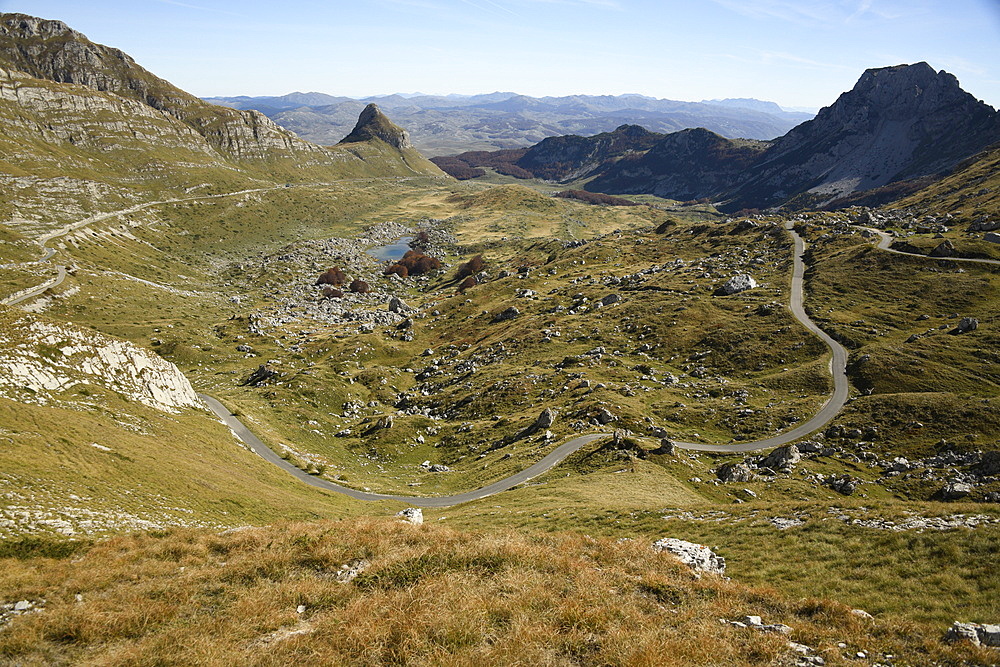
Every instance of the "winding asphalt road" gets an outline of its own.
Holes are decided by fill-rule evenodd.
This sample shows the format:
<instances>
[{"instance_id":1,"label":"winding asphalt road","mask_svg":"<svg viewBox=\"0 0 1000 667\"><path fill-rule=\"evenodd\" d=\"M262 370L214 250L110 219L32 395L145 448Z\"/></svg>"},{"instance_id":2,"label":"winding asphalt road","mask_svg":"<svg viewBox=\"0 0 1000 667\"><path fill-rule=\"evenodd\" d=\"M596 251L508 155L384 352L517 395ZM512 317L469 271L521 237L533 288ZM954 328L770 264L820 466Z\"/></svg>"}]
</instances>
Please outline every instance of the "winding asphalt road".
<instances>
[{"instance_id":1,"label":"winding asphalt road","mask_svg":"<svg viewBox=\"0 0 1000 667\"><path fill-rule=\"evenodd\" d=\"M955 257L931 257L927 255L906 252L891 248L891 244L895 240L894 236L882 230L866 227L861 228L880 236L877 247L882 250L892 253L929 259L944 260L985 264L1000 265L1000 260L979 259Z\"/></svg>"},{"instance_id":2,"label":"winding asphalt road","mask_svg":"<svg viewBox=\"0 0 1000 667\"><path fill-rule=\"evenodd\" d=\"M280 457L257 437L224 406L216 399L204 394L198 394L208 407L253 451L266 460L278 466L309 485L343 494L356 499L368 501L388 500L399 501L422 507L448 507L501 492L523 483L555 466L574 452L593 441L611 435L602 433L585 435L573 439L561 445L533 465L511 476L479 489L451 496L423 497L370 493L342 486L308 474Z\"/></svg>"},{"instance_id":3,"label":"winding asphalt road","mask_svg":"<svg viewBox=\"0 0 1000 667\"><path fill-rule=\"evenodd\" d=\"M421 507L447 507L486 497L517 486L553 468L571 454L594 441L612 435L607 433L594 433L572 438L526 469L479 489L449 496L423 497L371 493L342 486L306 473L280 457L247 428L235 415L218 400L205 394L198 394L204 403L227 425L236 436L258 455L309 485L365 501L391 500ZM804 261L805 243L789 222L784 226L793 238L794 246L790 301L789 307L793 316L827 345L832 354L829 367L834 383L834 391L822 408L809 420L791 430L769 438L745 443L718 444L675 442L676 447L692 450L725 453L757 451L782 446L806 436L824 427L840 412L849 397L849 384L846 372L847 351L817 326L808 316L804 308ZM114 213L95 216L45 236L40 241L47 254L39 262L48 261L55 252L44 245L50 240L98 220L160 204L187 200L167 200L162 202L152 202ZM66 273L64 266L58 266L58 276L36 287L11 296L0 302L12 305L38 295L63 281ZM892 236L880 230L869 229L881 237L878 247L889 252L928 258L924 255L907 253L890 248ZM957 258L948 259L997 265L1000 261ZM189 198L200 199L235 195L253 191Z\"/></svg>"}]
</instances>

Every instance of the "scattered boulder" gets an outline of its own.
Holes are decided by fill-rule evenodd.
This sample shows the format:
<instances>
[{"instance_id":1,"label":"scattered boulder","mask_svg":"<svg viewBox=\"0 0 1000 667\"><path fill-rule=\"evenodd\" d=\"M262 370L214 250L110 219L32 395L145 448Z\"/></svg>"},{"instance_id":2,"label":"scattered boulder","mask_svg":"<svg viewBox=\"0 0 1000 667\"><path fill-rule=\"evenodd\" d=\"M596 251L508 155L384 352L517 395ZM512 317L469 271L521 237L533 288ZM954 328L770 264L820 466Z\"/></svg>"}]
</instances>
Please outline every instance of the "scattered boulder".
<instances>
[{"instance_id":1,"label":"scattered boulder","mask_svg":"<svg viewBox=\"0 0 1000 667\"><path fill-rule=\"evenodd\" d=\"M393 428L394 424L394 419L392 415L386 415L379 418L376 423L376 429L389 429Z\"/></svg>"},{"instance_id":2,"label":"scattered boulder","mask_svg":"<svg viewBox=\"0 0 1000 667\"><path fill-rule=\"evenodd\" d=\"M945 640L951 642L966 640L978 646L1000 648L1000 624L963 623L956 620L945 635Z\"/></svg>"},{"instance_id":3,"label":"scattered boulder","mask_svg":"<svg viewBox=\"0 0 1000 667\"><path fill-rule=\"evenodd\" d=\"M739 274L734 276L716 291L716 295L730 295L756 288L758 284L754 278L748 274Z\"/></svg>"},{"instance_id":4,"label":"scattered boulder","mask_svg":"<svg viewBox=\"0 0 1000 667\"><path fill-rule=\"evenodd\" d=\"M991 232L1000 229L1000 220L993 221L982 219L984 220L978 220L972 223L968 228L968 232Z\"/></svg>"},{"instance_id":5,"label":"scattered boulder","mask_svg":"<svg viewBox=\"0 0 1000 667\"><path fill-rule=\"evenodd\" d=\"M958 334L963 334L977 329L979 324L979 320L971 317L963 317L959 322L954 332Z\"/></svg>"},{"instance_id":6,"label":"scattered boulder","mask_svg":"<svg viewBox=\"0 0 1000 667\"><path fill-rule=\"evenodd\" d=\"M744 462L730 462L719 467L716 472L716 476L724 483L731 483L736 482L743 483L756 481L758 478Z\"/></svg>"},{"instance_id":7,"label":"scattered boulder","mask_svg":"<svg viewBox=\"0 0 1000 667\"><path fill-rule=\"evenodd\" d=\"M801 455L798 449L795 445L787 445L774 450L761 462L760 466L777 470L790 467L797 463L801 460Z\"/></svg>"},{"instance_id":8,"label":"scattered boulder","mask_svg":"<svg viewBox=\"0 0 1000 667\"><path fill-rule=\"evenodd\" d=\"M607 306L612 305L621 301L621 297L617 294L609 294L601 299L600 302L603 306Z\"/></svg>"},{"instance_id":9,"label":"scattered boulder","mask_svg":"<svg viewBox=\"0 0 1000 667\"><path fill-rule=\"evenodd\" d=\"M407 314L415 311L416 309L410 306L397 296L393 296L389 301L388 308L390 312L401 314Z\"/></svg>"},{"instance_id":10,"label":"scattered boulder","mask_svg":"<svg viewBox=\"0 0 1000 667\"><path fill-rule=\"evenodd\" d=\"M536 419L531 428L532 431L537 431L550 428L554 423L556 416L556 412L551 408L545 408Z\"/></svg>"},{"instance_id":11,"label":"scattered boulder","mask_svg":"<svg viewBox=\"0 0 1000 667\"><path fill-rule=\"evenodd\" d=\"M422 509L413 507L409 507L397 513L395 516L401 520L401 521L415 525L421 525L423 521Z\"/></svg>"},{"instance_id":12,"label":"scattered boulder","mask_svg":"<svg viewBox=\"0 0 1000 667\"><path fill-rule=\"evenodd\" d=\"M261 365L247 377L242 384L244 386L260 386L269 382L278 377L279 373L275 370L266 365Z\"/></svg>"},{"instance_id":13,"label":"scattered boulder","mask_svg":"<svg viewBox=\"0 0 1000 667\"><path fill-rule=\"evenodd\" d=\"M673 538L664 538L655 542L652 546L653 550L659 552L667 551L675 556L683 563L695 571L724 575L726 566L724 558L716 554L706 546Z\"/></svg>"},{"instance_id":14,"label":"scattered boulder","mask_svg":"<svg viewBox=\"0 0 1000 667\"><path fill-rule=\"evenodd\" d=\"M932 257L952 257L955 253L955 248L953 243L949 240L945 240L932 249L929 254Z\"/></svg>"},{"instance_id":15,"label":"scattered boulder","mask_svg":"<svg viewBox=\"0 0 1000 667\"><path fill-rule=\"evenodd\" d=\"M601 408L598 412L596 416L597 421L602 425L605 425L617 419L610 411L605 408Z\"/></svg>"},{"instance_id":16,"label":"scattered boulder","mask_svg":"<svg viewBox=\"0 0 1000 667\"><path fill-rule=\"evenodd\" d=\"M663 455L674 455L675 453L676 447L674 442L667 438L662 438L657 448L651 451L652 454Z\"/></svg>"},{"instance_id":17,"label":"scattered boulder","mask_svg":"<svg viewBox=\"0 0 1000 667\"><path fill-rule=\"evenodd\" d=\"M991 232L984 235L983 240L991 243L1000 244L1000 234L995 233Z\"/></svg>"},{"instance_id":18,"label":"scattered boulder","mask_svg":"<svg viewBox=\"0 0 1000 667\"><path fill-rule=\"evenodd\" d=\"M448 466L441 464L433 464L428 460L422 463L420 467L430 472L448 472L451 470Z\"/></svg>"},{"instance_id":19,"label":"scattered boulder","mask_svg":"<svg viewBox=\"0 0 1000 667\"><path fill-rule=\"evenodd\" d=\"M958 500L967 496L972 492L973 488L970 484L956 481L948 482L940 491L939 494L942 499L947 501Z\"/></svg>"},{"instance_id":20,"label":"scattered boulder","mask_svg":"<svg viewBox=\"0 0 1000 667\"><path fill-rule=\"evenodd\" d=\"M847 474L839 476L833 475L828 479L827 484L831 489L843 495L847 496L852 495L857 490L858 482Z\"/></svg>"},{"instance_id":21,"label":"scattered boulder","mask_svg":"<svg viewBox=\"0 0 1000 667\"><path fill-rule=\"evenodd\" d=\"M512 320L520 316L520 312L518 308L511 306L500 312L495 314L492 320L494 323Z\"/></svg>"},{"instance_id":22,"label":"scattered boulder","mask_svg":"<svg viewBox=\"0 0 1000 667\"><path fill-rule=\"evenodd\" d=\"M996 476L1000 474L1000 451L994 450L982 453L979 463L972 469L976 474L982 477Z\"/></svg>"}]
</instances>

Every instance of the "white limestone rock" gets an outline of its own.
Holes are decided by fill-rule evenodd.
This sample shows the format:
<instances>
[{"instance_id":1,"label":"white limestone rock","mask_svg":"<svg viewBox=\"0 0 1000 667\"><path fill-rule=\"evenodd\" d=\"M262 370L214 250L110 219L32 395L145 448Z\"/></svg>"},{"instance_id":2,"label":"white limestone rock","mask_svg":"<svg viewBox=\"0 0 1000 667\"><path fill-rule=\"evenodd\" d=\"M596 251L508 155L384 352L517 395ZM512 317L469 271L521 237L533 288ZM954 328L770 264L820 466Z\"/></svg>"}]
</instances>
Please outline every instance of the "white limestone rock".
<instances>
[{"instance_id":1,"label":"white limestone rock","mask_svg":"<svg viewBox=\"0 0 1000 667\"><path fill-rule=\"evenodd\" d=\"M667 551L675 556L694 571L724 575L726 566L724 558L716 554L706 546L693 543L674 538L664 538L655 542L652 547L657 552Z\"/></svg>"},{"instance_id":2,"label":"white limestone rock","mask_svg":"<svg viewBox=\"0 0 1000 667\"><path fill-rule=\"evenodd\" d=\"M0 395L15 401L45 405L57 400L60 393L79 385L98 386L117 393L126 398L165 412L176 412L184 408L201 407L201 403L190 383L177 367L151 352L126 341L64 323L43 322L26 315L15 318L0 334Z\"/></svg>"},{"instance_id":3,"label":"white limestone rock","mask_svg":"<svg viewBox=\"0 0 1000 667\"><path fill-rule=\"evenodd\" d=\"M758 284L754 278L748 274L739 274L734 276L728 281L720 287L717 293L721 295L730 295L756 288Z\"/></svg>"}]
</instances>

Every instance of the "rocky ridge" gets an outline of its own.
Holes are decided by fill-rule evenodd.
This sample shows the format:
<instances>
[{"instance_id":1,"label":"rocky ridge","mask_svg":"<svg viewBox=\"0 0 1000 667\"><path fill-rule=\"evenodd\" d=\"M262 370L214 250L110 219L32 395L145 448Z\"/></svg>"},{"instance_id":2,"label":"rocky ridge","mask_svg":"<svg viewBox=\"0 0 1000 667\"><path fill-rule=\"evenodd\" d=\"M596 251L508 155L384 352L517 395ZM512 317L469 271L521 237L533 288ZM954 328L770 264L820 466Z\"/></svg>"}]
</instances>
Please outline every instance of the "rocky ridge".
<instances>
[{"instance_id":1,"label":"rocky ridge","mask_svg":"<svg viewBox=\"0 0 1000 667\"><path fill-rule=\"evenodd\" d=\"M238 159L273 157L275 153L286 155L322 153L322 149L297 138L258 112L234 110L207 104L140 67L130 56L117 49L94 43L62 22L42 19L22 14L0 14L0 61L35 78L66 84L75 84L130 100L179 120L201 135L213 148Z\"/></svg>"}]
</instances>

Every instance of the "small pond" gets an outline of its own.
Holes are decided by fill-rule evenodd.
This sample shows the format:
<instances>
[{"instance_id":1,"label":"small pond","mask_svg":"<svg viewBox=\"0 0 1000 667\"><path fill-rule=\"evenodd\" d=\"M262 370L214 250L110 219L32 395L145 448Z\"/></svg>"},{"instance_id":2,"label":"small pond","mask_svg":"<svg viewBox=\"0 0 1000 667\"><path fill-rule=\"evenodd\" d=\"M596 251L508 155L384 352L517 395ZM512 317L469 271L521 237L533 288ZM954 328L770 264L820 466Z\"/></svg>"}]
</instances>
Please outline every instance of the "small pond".
<instances>
[{"instance_id":1,"label":"small pond","mask_svg":"<svg viewBox=\"0 0 1000 667\"><path fill-rule=\"evenodd\" d=\"M403 237L391 244L371 248L366 251L368 254L381 261L395 261L401 258L410 248L409 244L413 239L413 237Z\"/></svg>"}]
</instances>

